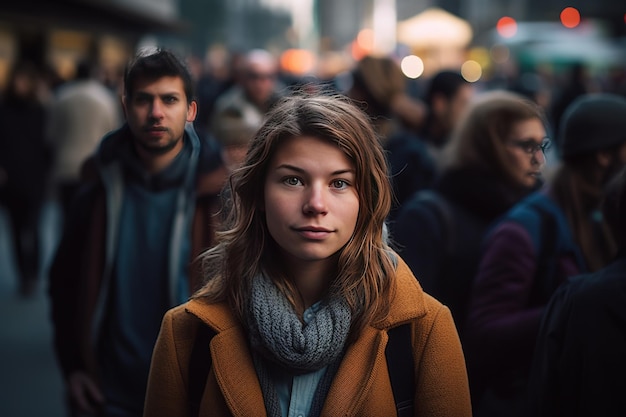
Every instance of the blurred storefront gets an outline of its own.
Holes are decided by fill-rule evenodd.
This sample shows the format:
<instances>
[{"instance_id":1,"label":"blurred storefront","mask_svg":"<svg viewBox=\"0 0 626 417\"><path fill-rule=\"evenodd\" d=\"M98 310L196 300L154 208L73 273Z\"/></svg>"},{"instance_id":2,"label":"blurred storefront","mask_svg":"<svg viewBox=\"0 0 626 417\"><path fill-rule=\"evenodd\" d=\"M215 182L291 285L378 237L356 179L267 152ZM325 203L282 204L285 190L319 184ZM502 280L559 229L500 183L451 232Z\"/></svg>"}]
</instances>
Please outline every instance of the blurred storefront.
<instances>
[{"instance_id":1,"label":"blurred storefront","mask_svg":"<svg viewBox=\"0 0 626 417\"><path fill-rule=\"evenodd\" d=\"M443 68L460 68L467 58L467 49L473 38L473 33L470 23L440 8L432 7L410 18L398 23L398 41L408 46L412 54L420 57L424 63L425 75L429 75Z\"/></svg>"},{"instance_id":2,"label":"blurred storefront","mask_svg":"<svg viewBox=\"0 0 626 417\"><path fill-rule=\"evenodd\" d=\"M118 72L143 36L152 33L177 33L185 30L185 25L178 16L178 0L18 0L0 4L0 88L4 88L8 73L13 63L19 60L30 60L43 69L50 70L63 79L67 79L73 76L77 62L84 59L89 59L100 66L106 76L113 76Z\"/></svg>"}]
</instances>

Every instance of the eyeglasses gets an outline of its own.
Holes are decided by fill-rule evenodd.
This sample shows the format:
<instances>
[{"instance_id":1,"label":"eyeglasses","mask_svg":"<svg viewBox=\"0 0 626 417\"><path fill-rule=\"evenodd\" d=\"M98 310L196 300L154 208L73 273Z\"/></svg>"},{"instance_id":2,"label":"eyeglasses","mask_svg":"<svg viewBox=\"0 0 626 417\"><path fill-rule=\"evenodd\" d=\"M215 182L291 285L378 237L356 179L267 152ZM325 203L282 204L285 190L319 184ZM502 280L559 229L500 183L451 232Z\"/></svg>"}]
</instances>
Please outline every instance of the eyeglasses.
<instances>
[{"instance_id":1,"label":"eyeglasses","mask_svg":"<svg viewBox=\"0 0 626 417\"><path fill-rule=\"evenodd\" d=\"M521 149L526 153L532 155L541 150L543 154L548 149L550 148L551 144L550 139L546 138L540 143L538 143L532 140L514 140L509 143L513 146L517 147Z\"/></svg>"}]
</instances>

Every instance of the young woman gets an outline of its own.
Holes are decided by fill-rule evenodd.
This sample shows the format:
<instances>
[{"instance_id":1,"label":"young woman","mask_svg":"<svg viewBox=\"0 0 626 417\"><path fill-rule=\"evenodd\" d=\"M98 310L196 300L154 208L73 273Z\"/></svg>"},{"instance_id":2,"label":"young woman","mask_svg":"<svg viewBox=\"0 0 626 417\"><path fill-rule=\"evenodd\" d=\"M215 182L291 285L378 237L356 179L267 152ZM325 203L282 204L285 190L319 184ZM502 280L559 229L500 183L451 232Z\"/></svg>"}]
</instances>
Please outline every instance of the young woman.
<instances>
[{"instance_id":1,"label":"young woman","mask_svg":"<svg viewBox=\"0 0 626 417\"><path fill-rule=\"evenodd\" d=\"M468 384L460 343L449 310L423 291L405 263L386 244L382 227L392 202L384 153L366 115L340 96L293 96L285 99L273 110L252 141L244 165L233 173L230 184L233 202L228 224L219 244L203 255L207 283L189 302L166 313L153 355L144 415L188 416L192 408L190 396L200 383L199 416L390 416L398 414L385 353L389 331L407 323L410 356L404 368L410 367L412 412L413 416L467 416L471 414ZM206 376L199 382L189 380L197 365L190 364L197 335L207 326L213 334L209 346L200 351L210 363Z\"/></svg>"}]
</instances>

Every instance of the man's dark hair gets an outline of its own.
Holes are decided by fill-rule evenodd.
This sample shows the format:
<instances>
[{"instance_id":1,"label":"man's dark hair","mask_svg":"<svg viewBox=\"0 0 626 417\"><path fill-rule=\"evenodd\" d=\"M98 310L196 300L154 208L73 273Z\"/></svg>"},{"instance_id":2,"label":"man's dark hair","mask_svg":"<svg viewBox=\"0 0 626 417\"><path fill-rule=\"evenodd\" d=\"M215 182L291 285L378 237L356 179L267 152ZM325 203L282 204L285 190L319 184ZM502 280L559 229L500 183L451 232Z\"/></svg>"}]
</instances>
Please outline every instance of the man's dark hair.
<instances>
[{"instance_id":1,"label":"man's dark hair","mask_svg":"<svg viewBox=\"0 0 626 417\"><path fill-rule=\"evenodd\" d=\"M442 95L449 100L455 96L461 86L469 84L460 73L448 70L442 70L435 75L430 81L424 99L428 106L432 105L434 97L439 94Z\"/></svg>"},{"instance_id":2,"label":"man's dark hair","mask_svg":"<svg viewBox=\"0 0 626 417\"><path fill-rule=\"evenodd\" d=\"M186 98L189 104L194 98L193 82L189 71L183 60L179 59L173 52L162 49L156 49L149 52L139 52L131 63L127 66L124 77L124 97L131 98L135 84L138 79L146 79L155 80L159 78L167 76L174 77L180 77L183 81Z\"/></svg>"}]
</instances>

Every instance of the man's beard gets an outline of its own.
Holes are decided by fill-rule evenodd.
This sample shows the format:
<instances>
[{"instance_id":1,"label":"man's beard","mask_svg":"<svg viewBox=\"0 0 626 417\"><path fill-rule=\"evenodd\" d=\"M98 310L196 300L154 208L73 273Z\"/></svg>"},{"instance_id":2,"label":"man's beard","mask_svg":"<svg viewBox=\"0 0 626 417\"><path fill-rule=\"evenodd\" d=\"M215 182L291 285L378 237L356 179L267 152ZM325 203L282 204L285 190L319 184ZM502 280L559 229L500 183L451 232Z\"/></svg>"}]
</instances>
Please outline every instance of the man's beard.
<instances>
[{"instance_id":1,"label":"man's beard","mask_svg":"<svg viewBox=\"0 0 626 417\"><path fill-rule=\"evenodd\" d=\"M146 152L154 156L158 156L166 154L172 150L179 142L182 138L181 139L173 140L164 145L150 146L152 145L147 144L140 140L135 140L136 145Z\"/></svg>"}]
</instances>

